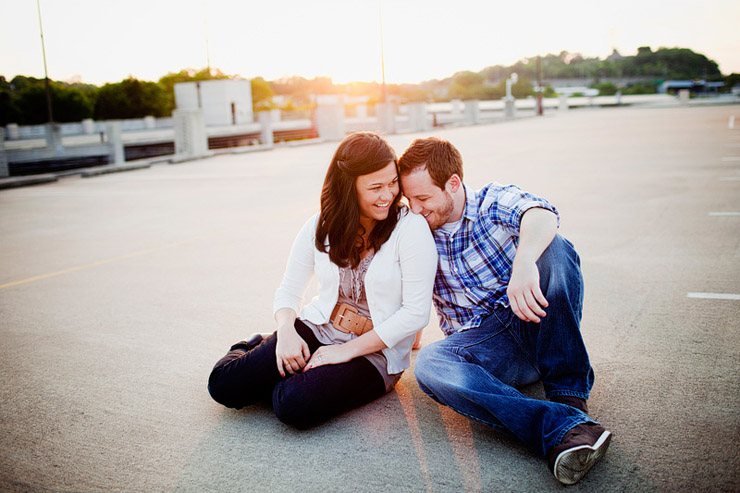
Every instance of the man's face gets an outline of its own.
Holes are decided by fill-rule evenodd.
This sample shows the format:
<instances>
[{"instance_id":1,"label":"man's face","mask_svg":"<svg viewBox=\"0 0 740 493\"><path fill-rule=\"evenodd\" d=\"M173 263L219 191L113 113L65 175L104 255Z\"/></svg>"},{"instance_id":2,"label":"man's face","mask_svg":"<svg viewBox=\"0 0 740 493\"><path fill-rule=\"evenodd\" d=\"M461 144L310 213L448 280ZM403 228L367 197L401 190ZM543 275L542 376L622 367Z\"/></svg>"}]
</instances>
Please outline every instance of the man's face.
<instances>
[{"instance_id":1,"label":"man's face","mask_svg":"<svg viewBox=\"0 0 740 493\"><path fill-rule=\"evenodd\" d=\"M426 169L421 169L402 176L403 191L409 202L412 212L424 216L431 230L436 230L449 221L454 208L453 198L447 190L442 189L435 185Z\"/></svg>"}]
</instances>

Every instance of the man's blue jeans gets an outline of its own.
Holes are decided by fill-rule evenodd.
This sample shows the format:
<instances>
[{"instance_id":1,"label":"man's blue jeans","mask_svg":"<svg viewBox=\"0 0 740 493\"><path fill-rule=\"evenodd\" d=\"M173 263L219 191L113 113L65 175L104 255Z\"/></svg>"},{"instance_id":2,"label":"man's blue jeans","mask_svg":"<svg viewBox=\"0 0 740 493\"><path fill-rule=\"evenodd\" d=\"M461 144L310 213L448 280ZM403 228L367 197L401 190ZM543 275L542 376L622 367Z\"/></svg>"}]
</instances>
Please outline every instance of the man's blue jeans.
<instances>
[{"instance_id":1,"label":"man's blue jeans","mask_svg":"<svg viewBox=\"0 0 740 493\"><path fill-rule=\"evenodd\" d=\"M510 308L499 304L479 327L454 334L421 349L415 363L415 375L422 390L432 398L462 414L517 437L533 450L543 456L561 442L566 432L578 424L594 421L586 414L568 405L525 397L515 387L542 380L547 398L564 395L588 399L594 376L580 331L583 294L583 282L580 270L580 260L571 243L557 235L537 262L541 288L549 304L540 323L524 322L514 315Z\"/></svg>"}]
</instances>

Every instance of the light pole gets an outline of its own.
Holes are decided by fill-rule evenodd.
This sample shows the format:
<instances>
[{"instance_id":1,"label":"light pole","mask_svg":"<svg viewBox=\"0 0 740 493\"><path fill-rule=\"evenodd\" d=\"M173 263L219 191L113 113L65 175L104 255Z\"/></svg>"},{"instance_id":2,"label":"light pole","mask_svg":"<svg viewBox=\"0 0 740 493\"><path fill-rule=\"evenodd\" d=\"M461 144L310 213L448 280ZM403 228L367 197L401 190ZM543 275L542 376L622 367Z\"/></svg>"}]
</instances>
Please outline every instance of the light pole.
<instances>
[{"instance_id":1,"label":"light pole","mask_svg":"<svg viewBox=\"0 0 740 493\"><path fill-rule=\"evenodd\" d=\"M382 102L387 104L387 90L385 78L384 61L383 31L382 26L382 4L380 0L379 1L379 22L380 32L381 54L381 59L382 81Z\"/></svg>"},{"instance_id":2,"label":"light pole","mask_svg":"<svg viewBox=\"0 0 740 493\"><path fill-rule=\"evenodd\" d=\"M37 8L39 21L40 33L44 66L46 95L48 115L49 123L53 123L52 107L51 98L50 84L48 76L46 56L45 50L45 46L42 23L41 13L39 0L37 0Z\"/></svg>"}]
</instances>

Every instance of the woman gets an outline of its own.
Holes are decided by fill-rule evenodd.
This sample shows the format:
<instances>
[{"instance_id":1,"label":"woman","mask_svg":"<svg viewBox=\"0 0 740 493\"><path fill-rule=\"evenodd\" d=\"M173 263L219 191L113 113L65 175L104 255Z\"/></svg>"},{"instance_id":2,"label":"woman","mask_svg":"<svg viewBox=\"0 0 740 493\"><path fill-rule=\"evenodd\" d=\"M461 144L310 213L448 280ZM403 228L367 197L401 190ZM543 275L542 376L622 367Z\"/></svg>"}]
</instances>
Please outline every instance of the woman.
<instances>
[{"instance_id":1,"label":"woman","mask_svg":"<svg viewBox=\"0 0 740 493\"><path fill-rule=\"evenodd\" d=\"M410 352L416 333L428 323L437 256L434 242L425 220L401 205L396 155L391 146L376 134L362 132L349 135L341 142L332 159L322 188L320 212L307 221L294 242L282 283L275 294L274 307L277 330L264 339L259 334L237 344L215 365L209 380L209 391L214 400L228 407L240 408L271 396L275 413L281 421L299 428L307 428L348 410L368 403L391 390L410 363ZM300 311L303 294L314 273L319 279L319 295Z\"/></svg>"}]
</instances>

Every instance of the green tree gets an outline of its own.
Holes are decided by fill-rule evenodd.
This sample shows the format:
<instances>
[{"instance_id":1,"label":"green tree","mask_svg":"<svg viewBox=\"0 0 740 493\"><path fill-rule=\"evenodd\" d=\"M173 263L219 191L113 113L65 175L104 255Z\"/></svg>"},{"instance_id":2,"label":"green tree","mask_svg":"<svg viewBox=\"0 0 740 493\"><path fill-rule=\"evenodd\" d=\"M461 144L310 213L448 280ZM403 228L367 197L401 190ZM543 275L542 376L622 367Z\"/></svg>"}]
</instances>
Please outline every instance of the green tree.
<instances>
[{"instance_id":1,"label":"green tree","mask_svg":"<svg viewBox=\"0 0 740 493\"><path fill-rule=\"evenodd\" d=\"M618 87L614 83L608 82L598 82L593 84L589 87L594 88L599 90L599 95L605 96L614 95L619 91Z\"/></svg>"},{"instance_id":2,"label":"green tree","mask_svg":"<svg viewBox=\"0 0 740 493\"><path fill-rule=\"evenodd\" d=\"M20 76L13 79L4 89L0 89L1 99L0 105L8 106L8 116L2 116L3 124L12 123L17 123L25 125L48 123L48 114L46 89L44 80ZM50 89L54 121L63 123L68 122L78 122L92 116L95 95L93 91L85 91L72 85L57 81L50 81Z\"/></svg>"},{"instance_id":3,"label":"green tree","mask_svg":"<svg viewBox=\"0 0 740 493\"><path fill-rule=\"evenodd\" d=\"M140 118L148 116L162 117L168 115L168 101L164 90L160 84L154 82L140 81L132 77L118 83L106 84L99 89L94 111L94 116L96 120L135 118Z\"/></svg>"},{"instance_id":4,"label":"green tree","mask_svg":"<svg viewBox=\"0 0 740 493\"><path fill-rule=\"evenodd\" d=\"M740 73L732 73L724 78L724 85L722 88L722 92L730 92L734 86L740 84Z\"/></svg>"},{"instance_id":5,"label":"green tree","mask_svg":"<svg viewBox=\"0 0 740 493\"><path fill-rule=\"evenodd\" d=\"M274 93L269 83L261 77L257 77L250 80L251 87L253 111L255 112L272 109L274 106L272 99Z\"/></svg>"}]
</instances>

